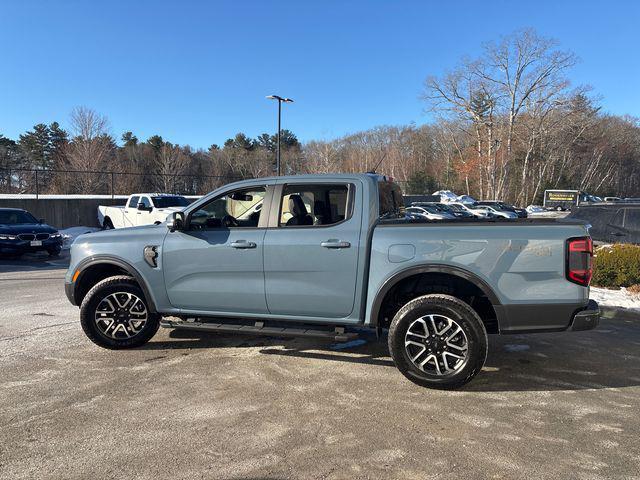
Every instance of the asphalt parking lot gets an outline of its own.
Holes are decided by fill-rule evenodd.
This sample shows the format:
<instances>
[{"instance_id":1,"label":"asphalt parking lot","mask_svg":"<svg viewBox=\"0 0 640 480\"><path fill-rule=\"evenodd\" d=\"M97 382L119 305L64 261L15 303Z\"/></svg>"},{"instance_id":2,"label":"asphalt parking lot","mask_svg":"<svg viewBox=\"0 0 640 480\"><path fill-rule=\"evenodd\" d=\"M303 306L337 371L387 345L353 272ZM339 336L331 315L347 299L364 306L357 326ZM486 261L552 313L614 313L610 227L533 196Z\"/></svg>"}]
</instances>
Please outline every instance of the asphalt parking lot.
<instances>
[{"instance_id":1,"label":"asphalt parking lot","mask_svg":"<svg viewBox=\"0 0 640 480\"><path fill-rule=\"evenodd\" d=\"M67 303L63 290L65 260L34 256L0 263L0 478L213 478L217 479L352 478L510 478L640 479L640 320L631 314L609 311L598 329L592 332L491 337L489 357L484 371L462 391L448 392L423 389L405 380L389 359L385 345L369 335L361 342L342 344L303 339L284 339L171 332L162 329L148 345L131 351L106 351L95 346L82 335L76 308Z\"/></svg>"}]
</instances>

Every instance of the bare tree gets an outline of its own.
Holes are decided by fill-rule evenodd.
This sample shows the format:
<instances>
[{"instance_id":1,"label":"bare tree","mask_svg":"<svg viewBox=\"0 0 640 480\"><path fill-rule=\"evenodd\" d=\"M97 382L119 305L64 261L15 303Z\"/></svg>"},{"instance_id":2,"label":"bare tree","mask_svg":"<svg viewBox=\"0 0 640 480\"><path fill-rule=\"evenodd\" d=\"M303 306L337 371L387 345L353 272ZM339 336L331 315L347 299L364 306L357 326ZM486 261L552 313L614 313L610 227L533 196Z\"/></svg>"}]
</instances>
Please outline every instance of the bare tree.
<instances>
[{"instance_id":1,"label":"bare tree","mask_svg":"<svg viewBox=\"0 0 640 480\"><path fill-rule=\"evenodd\" d=\"M94 173L79 174L74 177L75 186L69 185L70 189L83 193L92 193L104 191L108 181L106 177L95 172L102 172L108 169L110 162L114 157L115 143L108 133L108 122L107 118L86 107L75 107L71 114L70 124L73 137L66 150L67 161L70 169L85 172L92 172Z\"/></svg>"}]
</instances>

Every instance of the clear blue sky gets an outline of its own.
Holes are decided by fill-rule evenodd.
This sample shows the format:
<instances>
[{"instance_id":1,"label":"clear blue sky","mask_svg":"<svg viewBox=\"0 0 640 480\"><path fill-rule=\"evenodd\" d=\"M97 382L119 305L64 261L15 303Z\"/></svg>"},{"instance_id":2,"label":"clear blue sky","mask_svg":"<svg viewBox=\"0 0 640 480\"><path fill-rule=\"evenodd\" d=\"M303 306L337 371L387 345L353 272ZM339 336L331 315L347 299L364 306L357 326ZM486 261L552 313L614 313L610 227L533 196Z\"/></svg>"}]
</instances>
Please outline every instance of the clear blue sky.
<instances>
[{"instance_id":1,"label":"clear blue sky","mask_svg":"<svg viewBox=\"0 0 640 480\"><path fill-rule=\"evenodd\" d=\"M172 142L205 148L242 131L251 136L275 131L275 103L263 98L272 93L291 97L297 102L284 108L283 127L291 129L302 140L336 137L381 124L424 123L428 120L419 97L425 76L451 69L463 55L477 55L482 41L491 40L522 27L533 27L542 35L554 37L580 57L582 62L570 73L574 84L590 84L601 98L605 111L640 116L640 2L636 1L425 1L188 1L48 1L9 0L2 3L0 18L0 133L12 138L37 123L57 120L65 127L73 106L85 105L109 117L112 134L119 139L123 131L130 130L143 140L156 133Z\"/></svg>"}]
</instances>

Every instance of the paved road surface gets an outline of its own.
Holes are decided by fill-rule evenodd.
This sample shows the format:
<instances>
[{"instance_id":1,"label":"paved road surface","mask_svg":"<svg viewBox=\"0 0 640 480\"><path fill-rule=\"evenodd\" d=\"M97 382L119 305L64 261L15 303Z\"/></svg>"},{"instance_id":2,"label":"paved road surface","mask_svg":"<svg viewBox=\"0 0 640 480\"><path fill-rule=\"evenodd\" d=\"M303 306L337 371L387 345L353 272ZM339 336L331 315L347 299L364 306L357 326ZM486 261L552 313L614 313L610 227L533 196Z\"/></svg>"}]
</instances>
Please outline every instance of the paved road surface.
<instances>
[{"instance_id":1,"label":"paved road surface","mask_svg":"<svg viewBox=\"0 0 640 480\"><path fill-rule=\"evenodd\" d=\"M596 332L491 337L489 359L483 372L463 391L446 392L423 389L405 380L392 365L384 345L368 337L364 344L347 346L300 339L277 339L160 332L147 346L131 351L107 351L94 346L81 333L76 309L67 303L63 293L64 258L50 262L37 257L0 263L0 478L118 478L171 479L390 478L407 479L534 478L619 479L640 478L640 321L629 314L606 319Z\"/></svg>"}]
</instances>

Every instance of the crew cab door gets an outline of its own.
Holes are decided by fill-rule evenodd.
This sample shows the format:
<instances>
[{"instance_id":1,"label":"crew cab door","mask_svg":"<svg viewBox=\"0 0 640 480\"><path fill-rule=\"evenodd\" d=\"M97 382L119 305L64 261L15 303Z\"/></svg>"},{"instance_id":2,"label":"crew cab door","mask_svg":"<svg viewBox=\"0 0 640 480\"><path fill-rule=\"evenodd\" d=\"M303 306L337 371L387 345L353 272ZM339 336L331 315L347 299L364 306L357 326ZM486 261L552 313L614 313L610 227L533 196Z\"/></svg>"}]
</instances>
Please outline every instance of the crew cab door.
<instances>
[{"instance_id":1,"label":"crew cab door","mask_svg":"<svg viewBox=\"0 0 640 480\"><path fill-rule=\"evenodd\" d=\"M133 215L135 220L134 219L135 225L146 225L154 223L150 219L152 214L153 208L153 204L148 196L143 195L139 197L138 204L136 207L136 213Z\"/></svg>"},{"instance_id":2,"label":"crew cab door","mask_svg":"<svg viewBox=\"0 0 640 480\"><path fill-rule=\"evenodd\" d=\"M271 209L271 217L264 241L265 269L265 284L268 309L271 314L293 316L302 320L307 317L341 318L348 317L354 309L360 247L362 208L354 208L356 196L362 197L362 190L353 183L328 181L324 183L290 183L277 185Z\"/></svg>"},{"instance_id":3,"label":"crew cab door","mask_svg":"<svg viewBox=\"0 0 640 480\"><path fill-rule=\"evenodd\" d=\"M188 210L185 230L169 232L165 238L162 250L162 265L167 293L172 305L183 310L207 313L246 313L263 314L267 313L265 294L263 266L264 237L267 223L267 214L262 212L273 186L263 185L224 192L208 201Z\"/></svg>"},{"instance_id":4,"label":"crew cab door","mask_svg":"<svg viewBox=\"0 0 640 480\"><path fill-rule=\"evenodd\" d=\"M122 212L122 223L121 227L131 227L137 225L137 205L141 196L136 195L132 195L129 199Z\"/></svg>"}]
</instances>

